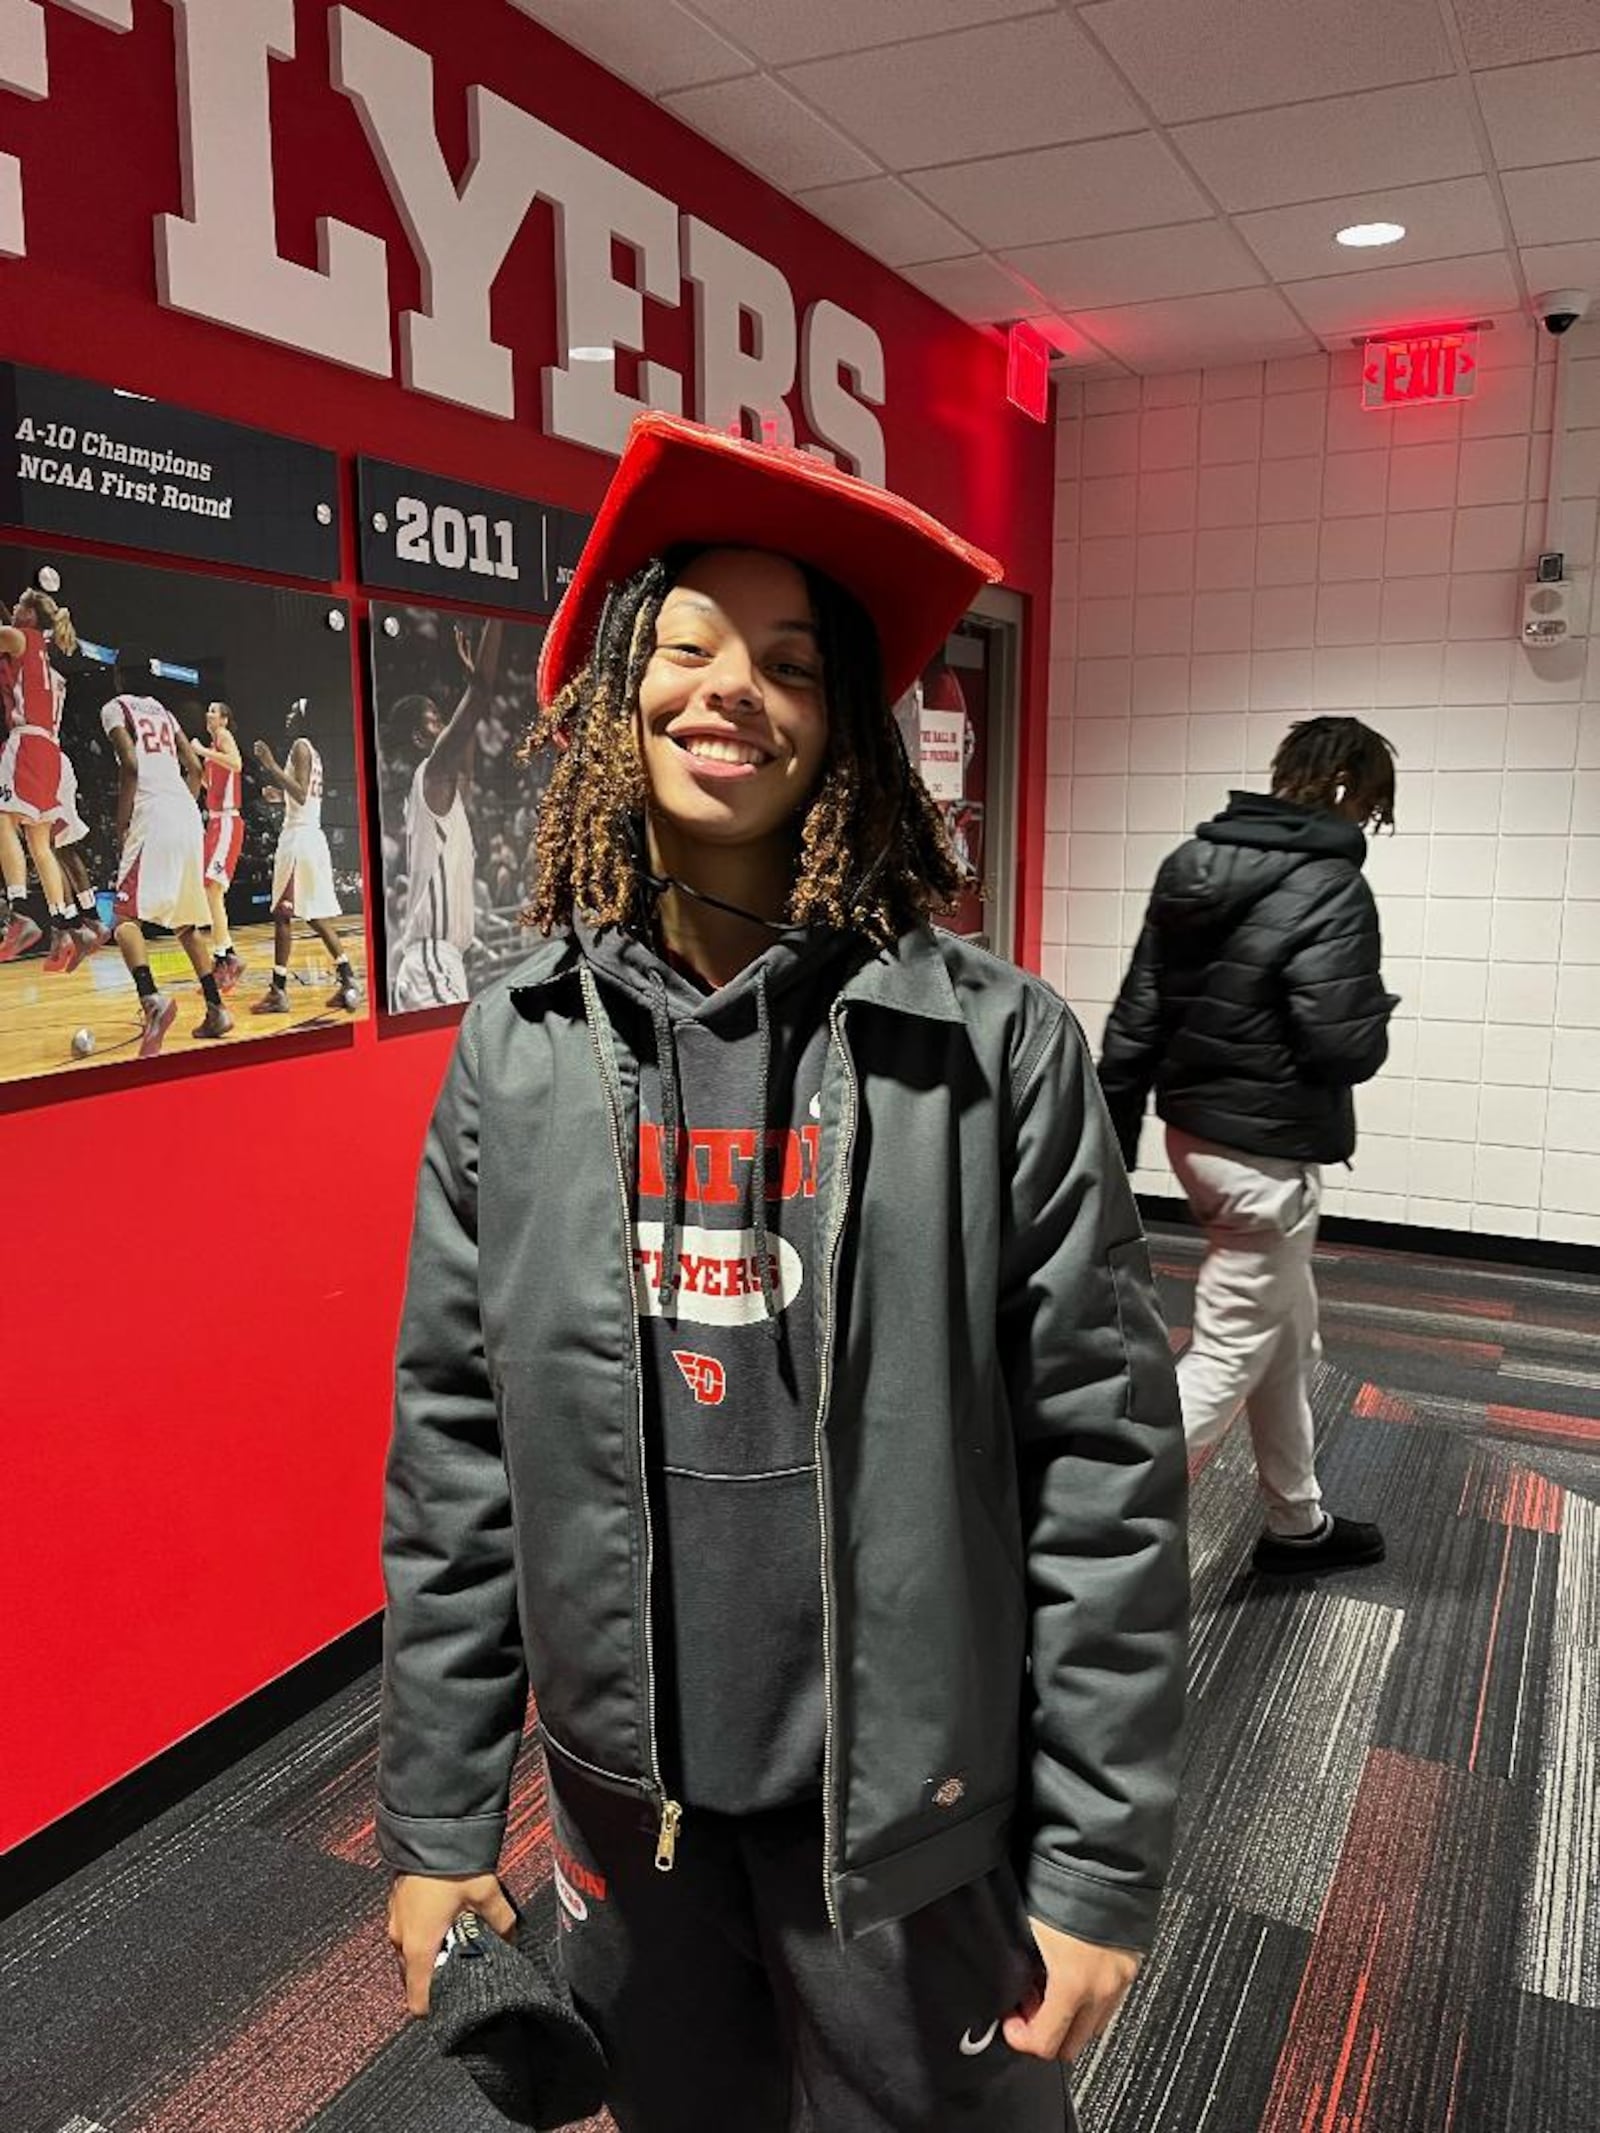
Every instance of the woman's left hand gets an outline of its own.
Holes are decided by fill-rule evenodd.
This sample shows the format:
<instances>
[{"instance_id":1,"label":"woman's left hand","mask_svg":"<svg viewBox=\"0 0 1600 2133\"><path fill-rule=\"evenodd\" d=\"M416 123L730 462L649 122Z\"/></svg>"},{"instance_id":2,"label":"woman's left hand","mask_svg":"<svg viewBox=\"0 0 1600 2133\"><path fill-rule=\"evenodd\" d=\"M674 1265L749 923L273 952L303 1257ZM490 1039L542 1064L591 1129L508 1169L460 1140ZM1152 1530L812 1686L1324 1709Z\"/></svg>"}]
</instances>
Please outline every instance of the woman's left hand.
<instances>
[{"instance_id":1,"label":"woman's left hand","mask_svg":"<svg viewBox=\"0 0 1600 2133\"><path fill-rule=\"evenodd\" d=\"M1034 1918L1031 1925L1047 1968L1047 1982L1041 1998L1016 2010L1004 2023L1004 2039L1014 2051L1046 2060L1073 2061L1105 2029L1138 1973L1142 1957L1132 1951L1088 1942Z\"/></svg>"}]
</instances>

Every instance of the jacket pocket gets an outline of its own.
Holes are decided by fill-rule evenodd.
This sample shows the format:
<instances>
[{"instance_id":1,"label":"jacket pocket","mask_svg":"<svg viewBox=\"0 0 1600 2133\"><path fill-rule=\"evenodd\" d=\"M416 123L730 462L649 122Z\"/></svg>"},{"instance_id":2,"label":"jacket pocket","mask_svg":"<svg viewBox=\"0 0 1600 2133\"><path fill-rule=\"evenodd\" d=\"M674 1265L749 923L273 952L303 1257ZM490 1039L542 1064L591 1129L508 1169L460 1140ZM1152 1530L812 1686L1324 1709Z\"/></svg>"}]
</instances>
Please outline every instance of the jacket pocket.
<instances>
[{"instance_id":1,"label":"jacket pocket","mask_svg":"<svg viewBox=\"0 0 1600 2133\"><path fill-rule=\"evenodd\" d=\"M1142 1237L1108 1250L1107 1257L1115 1296L1119 1328L1129 1382L1129 1417L1136 1422L1148 1423L1168 1421L1176 1402L1174 1369L1168 1332L1159 1304L1146 1241Z\"/></svg>"},{"instance_id":2,"label":"jacket pocket","mask_svg":"<svg viewBox=\"0 0 1600 2133\"><path fill-rule=\"evenodd\" d=\"M593 1781L635 1794L645 1792L649 1789L642 1779L625 1775L603 1768L572 1750L555 1736L541 1718L539 1722L539 1731L542 1744L560 1760Z\"/></svg>"}]
</instances>

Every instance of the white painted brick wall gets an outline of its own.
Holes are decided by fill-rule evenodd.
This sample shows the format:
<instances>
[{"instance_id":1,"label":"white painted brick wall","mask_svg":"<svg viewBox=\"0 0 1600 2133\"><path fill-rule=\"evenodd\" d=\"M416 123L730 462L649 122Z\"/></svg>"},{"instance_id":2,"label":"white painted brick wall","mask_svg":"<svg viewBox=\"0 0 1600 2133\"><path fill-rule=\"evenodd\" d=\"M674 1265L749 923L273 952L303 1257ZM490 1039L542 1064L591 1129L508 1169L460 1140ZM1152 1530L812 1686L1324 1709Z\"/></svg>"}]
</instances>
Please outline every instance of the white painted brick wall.
<instances>
[{"instance_id":1,"label":"white painted brick wall","mask_svg":"<svg viewBox=\"0 0 1600 2133\"><path fill-rule=\"evenodd\" d=\"M1274 746L1296 717L1348 711L1384 730L1400 749L1397 835L1375 841L1368 869L1384 921L1387 979L1403 995L1385 1075L1357 1096L1362 1138L1353 1171L1330 1174L1329 1211L1426 1226L1600 1244L1600 641L1529 655L1517 640L1521 583L1543 539L1553 380L1550 345L1511 325L1484 336L1479 397L1457 408L1362 412L1355 352L1151 379L1098 381L1060 395L1043 961L1098 1043L1160 857L1240 783L1262 786ZM1593 572L1600 510L1600 327L1572 333L1561 541L1582 586ZM1175 1194L1155 1126L1146 1127L1140 1187Z\"/></svg>"}]
</instances>

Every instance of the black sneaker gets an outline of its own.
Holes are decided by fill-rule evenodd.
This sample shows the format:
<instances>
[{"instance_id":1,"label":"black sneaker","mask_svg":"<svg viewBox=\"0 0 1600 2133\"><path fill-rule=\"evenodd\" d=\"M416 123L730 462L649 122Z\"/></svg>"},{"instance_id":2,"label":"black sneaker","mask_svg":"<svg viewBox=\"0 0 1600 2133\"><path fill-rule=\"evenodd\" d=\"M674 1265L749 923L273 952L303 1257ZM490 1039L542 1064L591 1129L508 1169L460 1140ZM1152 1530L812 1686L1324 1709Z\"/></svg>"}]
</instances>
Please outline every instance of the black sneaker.
<instances>
[{"instance_id":1,"label":"black sneaker","mask_svg":"<svg viewBox=\"0 0 1600 2133\"><path fill-rule=\"evenodd\" d=\"M1253 1549L1252 1566L1257 1573L1278 1576L1311 1575L1367 1566L1384 1561L1386 1551L1382 1534L1377 1525L1330 1516L1324 1533L1316 1540L1293 1540L1265 1534Z\"/></svg>"}]
</instances>

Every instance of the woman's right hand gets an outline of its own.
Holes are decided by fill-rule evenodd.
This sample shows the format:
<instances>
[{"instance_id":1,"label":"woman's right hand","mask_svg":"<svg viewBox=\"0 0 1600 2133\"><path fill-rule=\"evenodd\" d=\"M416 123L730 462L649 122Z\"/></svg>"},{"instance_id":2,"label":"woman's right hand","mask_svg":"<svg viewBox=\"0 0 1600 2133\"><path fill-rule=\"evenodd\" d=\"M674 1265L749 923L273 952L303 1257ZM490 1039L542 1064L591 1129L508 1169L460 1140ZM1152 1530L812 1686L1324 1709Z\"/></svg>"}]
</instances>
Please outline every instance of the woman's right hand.
<instances>
[{"instance_id":1,"label":"woman's right hand","mask_svg":"<svg viewBox=\"0 0 1600 2133\"><path fill-rule=\"evenodd\" d=\"M402 1962L407 2010L418 2017L427 2014L435 1961L452 1924L463 1909L471 1909L496 1933L509 1940L517 1917L496 1875L488 1874L461 1879L401 1873L395 1877L389 1898L387 1936Z\"/></svg>"}]
</instances>

